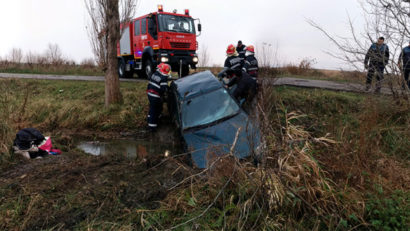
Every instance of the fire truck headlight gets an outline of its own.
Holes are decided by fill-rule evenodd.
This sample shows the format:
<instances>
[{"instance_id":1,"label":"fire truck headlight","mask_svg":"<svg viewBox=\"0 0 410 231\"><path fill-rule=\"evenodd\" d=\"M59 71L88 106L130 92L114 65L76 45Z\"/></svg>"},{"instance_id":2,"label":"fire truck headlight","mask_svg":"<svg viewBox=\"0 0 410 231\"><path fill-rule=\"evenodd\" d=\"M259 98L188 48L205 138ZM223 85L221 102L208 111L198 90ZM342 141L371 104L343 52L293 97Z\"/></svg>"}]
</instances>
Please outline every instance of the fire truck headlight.
<instances>
[{"instance_id":1,"label":"fire truck headlight","mask_svg":"<svg viewBox=\"0 0 410 231\"><path fill-rule=\"evenodd\" d=\"M161 57L160 61L162 62L160 63L165 63L169 61L168 57Z\"/></svg>"},{"instance_id":2,"label":"fire truck headlight","mask_svg":"<svg viewBox=\"0 0 410 231\"><path fill-rule=\"evenodd\" d=\"M198 63L199 60L198 57L193 57L192 61L195 63Z\"/></svg>"}]
</instances>

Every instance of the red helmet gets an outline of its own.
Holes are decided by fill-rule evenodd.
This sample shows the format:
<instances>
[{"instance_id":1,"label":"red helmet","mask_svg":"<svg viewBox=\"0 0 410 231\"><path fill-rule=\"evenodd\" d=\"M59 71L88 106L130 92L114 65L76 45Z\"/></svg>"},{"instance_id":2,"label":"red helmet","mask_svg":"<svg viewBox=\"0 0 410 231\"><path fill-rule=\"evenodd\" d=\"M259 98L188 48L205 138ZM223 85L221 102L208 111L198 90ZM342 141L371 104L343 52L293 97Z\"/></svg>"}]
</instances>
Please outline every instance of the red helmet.
<instances>
[{"instance_id":1,"label":"red helmet","mask_svg":"<svg viewBox=\"0 0 410 231\"><path fill-rule=\"evenodd\" d=\"M253 53L255 52L254 46L252 45L250 45L246 47L246 50Z\"/></svg>"},{"instance_id":2,"label":"red helmet","mask_svg":"<svg viewBox=\"0 0 410 231\"><path fill-rule=\"evenodd\" d=\"M158 71L162 74L165 75L170 75L171 71L171 68L169 64L164 63L160 63L157 67Z\"/></svg>"},{"instance_id":3,"label":"red helmet","mask_svg":"<svg viewBox=\"0 0 410 231\"><path fill-rule=\"evenodd\" d=\"M236 47L232 44L230 44L227 48L227 52L226 50L227 55L233 55L236 51Z\"/></svg>"}]
</instances>

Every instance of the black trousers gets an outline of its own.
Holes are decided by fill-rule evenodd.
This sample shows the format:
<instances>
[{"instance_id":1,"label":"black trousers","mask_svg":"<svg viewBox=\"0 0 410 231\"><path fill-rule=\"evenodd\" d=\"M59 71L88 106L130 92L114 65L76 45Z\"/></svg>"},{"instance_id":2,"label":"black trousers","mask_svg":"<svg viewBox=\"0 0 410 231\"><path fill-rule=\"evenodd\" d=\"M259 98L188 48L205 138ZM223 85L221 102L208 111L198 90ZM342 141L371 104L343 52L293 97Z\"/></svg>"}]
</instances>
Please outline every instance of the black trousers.
<instances>
[{"instance_id":1,"label":"black trousers","mask_svg":"<svg viewBox=\"0 0 410 231\"><path fill-rule=\"evenodd\" d=\"M367 78L366 81L366 85L371 85L372 79L375 74L376 76L377 81L376 84L376 88L380 88L381 86L381 80L383 80L384 66L376 65L370 65L368 72Z\"/></svg>"},{"instance_id":2,"label":"black trousers","mask_svg":"<svg viewBox=\"0 0 410 231\"><path fill-rule=\"evenodd\" d=\"M158 127L158 119L162 111L163 102L162 102L161 98L148 95L149 105L148 123L148 127L154 129Z\"/></svg>"}]
</instances>

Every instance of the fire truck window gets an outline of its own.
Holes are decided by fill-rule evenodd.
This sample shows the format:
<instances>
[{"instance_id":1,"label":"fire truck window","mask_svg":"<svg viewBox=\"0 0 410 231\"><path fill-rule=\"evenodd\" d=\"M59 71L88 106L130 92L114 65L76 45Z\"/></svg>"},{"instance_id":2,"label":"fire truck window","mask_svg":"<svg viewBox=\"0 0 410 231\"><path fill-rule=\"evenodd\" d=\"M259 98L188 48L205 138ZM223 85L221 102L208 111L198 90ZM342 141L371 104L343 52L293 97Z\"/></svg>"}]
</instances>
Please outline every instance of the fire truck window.
<instances>
[{"instance_id":1,"label":"fire truck window","mask_svg":"<svg viewBox=\"0 0 410 231\"><path fill-rule=\"evenodd\" d=\"M141 21L141 34L145 34L143 35L147 34L146 22L146 18L143 18Z\"/></svg>"},{"instance_id":2,"label":"fire truck window","mask_svg":"<svg viewBox=\"0 0 410 231\"><path fill-rule=\"evenodd\" d=\"M195 29L193 19L188 17L177 16L160 14L158 17L159 23L159 30L162 31L168 31L182 33L188 33L195 34Z\"/></svg>"},{"instance_id":3,"label":"fire truck window","mask_svg":"<svg viewBox=\"0 0 410 231\"><path fill-rule=\"evenodd\" d=\"M141 35L140 34L140 20L136 20L138 21L135 21L134 26L134 32L135 36Z\"/></svg>"},{"instance_id":4,"label":"fire truck window","mask_svg":"<svg viewBox=\"0 0 410 231\"><path fill-rule=\"evenodd\" d=\"M157 38L157 27L156 18L154 15L152 16L148 19L148 31L151 36L156 40Z\"/></svg>"}]
</instances>

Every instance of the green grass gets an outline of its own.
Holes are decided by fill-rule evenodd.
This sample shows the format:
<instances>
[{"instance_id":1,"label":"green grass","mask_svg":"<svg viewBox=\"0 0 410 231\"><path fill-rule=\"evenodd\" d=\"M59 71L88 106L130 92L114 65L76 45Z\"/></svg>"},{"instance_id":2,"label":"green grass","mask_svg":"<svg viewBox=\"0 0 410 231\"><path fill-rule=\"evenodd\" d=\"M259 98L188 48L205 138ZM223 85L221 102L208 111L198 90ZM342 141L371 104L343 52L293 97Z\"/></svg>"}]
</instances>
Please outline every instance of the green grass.
<instances>
[{"instance_id":1,"label":"green grass","mask_svg":"<svg viewBox=\"0 0 410 231\"><path fill-rule=\"evenodd\" d=\"M382 230L386 231L393 230L407 230L410 226L410 207L408 206L410 203L410 192L406 192L397 190L391 193L384 193L382 189L375 194L368 194L368 201L366 205L366 217L369 222L374 230Z\"/></svg>"},{"instance_id":2,"label":"green grass","mask_svg":"<svg viewBox=\"0 0 410 231\"><path fill-rule=\"evenodd\" d=\"M145 91L146 83L142 82L134 83L121 83L121 90L124 100L124 104L120 105L113 105L108 108L104 107L104 82L68 81L26 80L1 80L0 84L8 95L9 101L8 105L13 107L12 113L19 115L18 118L12 118L23 125L37 127L49 131L57 129L68 129L115 130L137 129L143 126L146 117L147 107L147 101Z\"/></svg>"},{"instance_id":3,"label":"green grass","mask_svg":"<svg viewBox=\"0 0 410 231\"><path fill-rule=\"evenodd\" d=\"M97 67L86 67L78 65L62 65L58 66L48 65L36 65L30 66L26 64L22 64L18 65L13 64L13 65L4 66L0 66L0 72L7 73L35 74L41 74L64 75L69 75L92 76L102 76L105 74Z\"/></svg>"}]
</instances>

